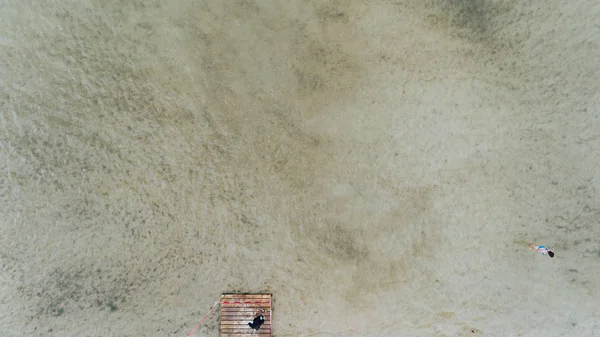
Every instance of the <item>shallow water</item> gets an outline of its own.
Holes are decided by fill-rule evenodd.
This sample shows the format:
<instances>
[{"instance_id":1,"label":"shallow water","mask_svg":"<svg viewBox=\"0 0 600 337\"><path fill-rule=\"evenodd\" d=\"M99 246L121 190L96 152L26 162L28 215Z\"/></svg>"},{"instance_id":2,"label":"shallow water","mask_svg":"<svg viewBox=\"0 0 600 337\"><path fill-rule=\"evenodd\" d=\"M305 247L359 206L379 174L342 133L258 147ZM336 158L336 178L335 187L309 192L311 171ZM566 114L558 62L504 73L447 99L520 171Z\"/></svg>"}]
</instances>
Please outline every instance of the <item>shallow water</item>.
<instances>
[{"instance_id":1,"label":"shallow water","mask_svg":"<svg viewBox=\"0 0 600 337\"><path fill-rule=\"evenodd\" d=\"M274 336L599 336L600 198L600 6L594 1L547 2L509 1L249 1L4 1L0 13L0 173L0 263L0 328L3 336L186 336L222 292L269 292L274 294ZM213 314L194 336L218 336L218 317ZM552 248L557 256L551 260L527 249L529 241Z\"/></svg>"}]
</instances>

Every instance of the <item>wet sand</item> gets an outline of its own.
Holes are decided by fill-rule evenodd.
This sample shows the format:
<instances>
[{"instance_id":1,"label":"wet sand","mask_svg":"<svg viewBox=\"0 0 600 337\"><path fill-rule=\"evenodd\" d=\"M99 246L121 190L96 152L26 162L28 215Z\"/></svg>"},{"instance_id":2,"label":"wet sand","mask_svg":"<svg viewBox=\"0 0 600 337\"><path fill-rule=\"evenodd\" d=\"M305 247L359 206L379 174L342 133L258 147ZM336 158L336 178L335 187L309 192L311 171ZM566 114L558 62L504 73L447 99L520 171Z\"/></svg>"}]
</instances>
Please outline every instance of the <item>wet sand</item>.
<instances>
[{"instance_id":1,"label":"wet sand","mask_svg":"<svg viewBox=\"0 0 600 337\"><path fill-rule=\"evenodd\" d=\"M0 234L0 334L4 336L186 336L222 292L269 292L274 294L274 336L600 336L600 193L600 7L596 1L338 1L7 1L0 9ZM218 336L217 316L213 314L193 336ZM527 249L530 242L551 247L557 255L551 260Z\"/></svg>"}]
</instances>

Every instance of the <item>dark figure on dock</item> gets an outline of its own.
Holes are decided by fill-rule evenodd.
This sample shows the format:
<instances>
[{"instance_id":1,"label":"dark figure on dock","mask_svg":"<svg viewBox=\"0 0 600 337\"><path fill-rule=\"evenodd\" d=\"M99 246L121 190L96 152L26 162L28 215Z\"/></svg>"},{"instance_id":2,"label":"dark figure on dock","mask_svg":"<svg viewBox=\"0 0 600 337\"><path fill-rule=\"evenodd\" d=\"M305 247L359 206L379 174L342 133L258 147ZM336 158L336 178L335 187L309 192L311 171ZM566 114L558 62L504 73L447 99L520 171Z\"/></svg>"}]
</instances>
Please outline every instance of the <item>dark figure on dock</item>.
<instances>
[{"instance_id":1,"label":"dark figure on dock","mask_svg":"<svg viewBox=\"0 0 600 337\"><path fill-rule=\"evenodd\" d=\"M257 330L260 328L260 327L264 322L265 321L263 313L264 313L264 310L261 309L256 315L253 321L254 322L249 322L248 324L252 329Z\"/></svg>"}]
</instances>

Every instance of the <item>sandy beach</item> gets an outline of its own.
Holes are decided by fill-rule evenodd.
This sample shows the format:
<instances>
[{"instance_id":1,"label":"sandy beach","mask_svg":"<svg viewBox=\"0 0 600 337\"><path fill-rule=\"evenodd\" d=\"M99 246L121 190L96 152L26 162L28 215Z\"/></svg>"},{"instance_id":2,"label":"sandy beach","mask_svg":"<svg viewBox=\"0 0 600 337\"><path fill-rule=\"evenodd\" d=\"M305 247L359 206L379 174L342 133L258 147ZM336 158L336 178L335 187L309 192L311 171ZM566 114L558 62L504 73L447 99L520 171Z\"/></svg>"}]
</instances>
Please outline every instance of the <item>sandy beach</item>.
<instances>
[{"instance_id":1,"label":"sandy beach","mask_svg":"<svg viewBox=\"0 0 600 337\"><path fill-rule=\"evenodd\" d=\"M592 1L400 0L396 1L110 0L2 0L0 10L0 336L72 336L186 336L223 292L272 292L274 336L362 337L523 336L600 336L600 2ZM219 336L217 311L192 336ZM529 249L529 243L550 247L557 255L551 259Z\"/></svg>"}]
</instances>

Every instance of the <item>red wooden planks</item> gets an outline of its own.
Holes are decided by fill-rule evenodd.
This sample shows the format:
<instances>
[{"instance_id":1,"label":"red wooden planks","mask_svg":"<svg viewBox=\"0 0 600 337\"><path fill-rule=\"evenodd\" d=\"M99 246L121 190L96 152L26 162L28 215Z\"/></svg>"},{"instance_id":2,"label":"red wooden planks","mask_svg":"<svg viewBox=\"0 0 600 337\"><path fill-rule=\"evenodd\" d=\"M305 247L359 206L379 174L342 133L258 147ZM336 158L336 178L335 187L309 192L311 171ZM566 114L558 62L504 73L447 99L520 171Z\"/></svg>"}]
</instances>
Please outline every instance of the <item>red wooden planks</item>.
<instances>
[{"instance_id":1,"label":"red wooden planks","mask_svg":"<svg viewBox=\"0 0 600 337\"><path fill-rule=\"evenodd\" d=\"M224 294L220 301L221 308L220 329L220 337L238 337L246 336L272 337L272 294ZM252 329L248 325L254 318L257 312L262 309L265 320L264 324L257 330Z\"/></svg>"}]
</instances>

